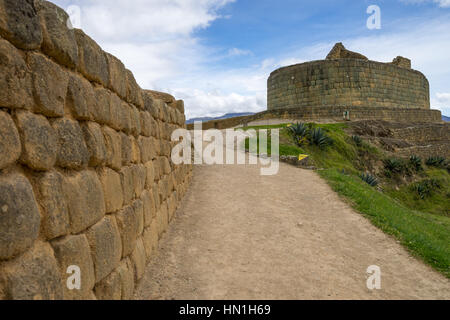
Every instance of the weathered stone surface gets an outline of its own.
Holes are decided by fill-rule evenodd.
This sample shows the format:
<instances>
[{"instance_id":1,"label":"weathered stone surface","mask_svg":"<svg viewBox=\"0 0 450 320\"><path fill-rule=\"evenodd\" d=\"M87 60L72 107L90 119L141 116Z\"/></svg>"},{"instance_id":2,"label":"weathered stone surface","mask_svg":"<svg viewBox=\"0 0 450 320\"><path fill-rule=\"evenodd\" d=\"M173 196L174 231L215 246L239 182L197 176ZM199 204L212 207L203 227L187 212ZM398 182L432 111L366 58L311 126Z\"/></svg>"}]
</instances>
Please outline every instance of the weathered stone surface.
<instances>
[{"instance_id":1,"label":"weathered stone surface","mask_svg":"<svg viewBox=\"0 0 450 320\"><path fill-rule=\"evenodd\" d=\"M122 293L122 300L131 300L133 297L135 285L134 284L134 273L133 266L129 258L125 258L127 259L122 260L119 266L116 270L119 274L120 278Z\"/></svg>"},{"instance_id":2,"label":"weathered stone surface","mask_svg":"<svg viewBox=\"0 0 450 320\"><path fill-rule=\"evenodd\" d=\"M157 212L160 210L161 204L161 203L159 195L159 188L157 183L155 183L151 190L151 191L153 194L153 198L155 202L156 213Z\"/></svg>"},{"instance_id":3,"label":"weathered stone surface","mask_svg":"<svg viewBox=\"0 0 450 320\"><path fill-rule=\"evenodd\" d=\"M145 270L146 262L146 257L145 248L143 243L142 238L139 238L136 243L136 247L131 256L131 259L134 269L135 280L137 281L141 279L144 274Z\"/></svg>"},{"instance_id":4,"label":"weathered stone surface","mask_svg":"<svg viewBox=\"0 0 450 320\"><path fill-rule=\"evenodd\" d=\"M43 34L42 51L57 61L61 64L70 68L74 68L78 63L78 49L73 29L69 29L70 21L69 16L64 10L50 2L38 0L34 2L39 16Z\"/></svg>"},{"instance_id":5,"label":"weathered stone surface","mask_svg":"<svg viewBox=\"0 0 450 320\"><path fill-rule=\"evenodd\" d=\"M152 160L155 155L155 149L153 143L153 139L148 137L140 136L138 139L138 143L142 162L146 163Z\"/></svg>"},{"instance_id":6,"label":"weathered stone surface","mask_svg":"<svg viewBox=\"0 0 450 320\"><path fill-rule=\"evenodd\" d=\"M136 246L136 241L138 237L139 221L139 217L137 213L132 206L128 206L117 212L115 215L122 241L122 257L124 258L131 254Z\"/></svg>"},{"instance_id":7,"label":"weathered stone surface","mask_svg":"<svg viewBox=\"0 0 450 320\"><path fill-rule=\"evenodd\" d=\"M111 120L110 108L111 96L110 92L102 87L95 87L94 90L95 101L94 106L91 111L91 113L94 117L95 121L101 124L110 124Z\"/></svg>"},{"instance_id":8,"label":"weathered stone surface","mask_svg":"<svg viewBox=\"0 0 450 320\"><path fill-rule=\"evenodd\" d=\"M127 69L126 71L127 81L127 101L142 109L143 109L144 105L142 95L142 90L137 83L132 72L131 71Z\"/></svg>"},{"instance_id":9,"label":"weathered stone surface","mask_svg":"<svg viewBox=\"0 0 450 320\"><path fill-rule=\"evenodd\" d=\"M69 78L67 72L65 71L59 66L42 55L37 53L29 54L29 64L33 73L34 94L36 103L35 110L49 117L59 117L64 115L64 108L68 85Z\"/></svg>"},{"instance_id":10,"label":"weathered stone surface","mask_svg":"<svg viewBox=\"0 0 450 320\"><path fill-rule=\"evenodd\" d=\"M40 171L50 170L55 164L59 150L59 142L57 133L44 116L34 114L27 111L18 110L16 113L17 124L22 142L22 147L23 151L21 157L21 161L32 169Z\"/></svg>"},{"instance_id":11,"label":"weathered stone surface","mask_svg":"<svg viewBox=\"0 0 450 320\"><path fill-rule=\"evenodd\" d=\"M106 161L107 153L105 141L102 130L100 125L94 122L86 122L81 125L84 137L87 147L89 155L89 166L95 167L103 165Z\"/></svg>"},{"instance_id":12,"label":"weathered stone surface","mask_svg":"<svg viewBox=\"0 0 450 320\"><path fill-rule=\"evenodd\" d=\"M156 217L156 207L153 192L147 191L149 190L145 190L142 195L141 198L143 205L144 226L147 227L151 224L152 220Z\"/></svg>"},{"instance_id":13,"label":"weathered stone surface","mask_svg":"<svg viewBox=\"0 0 450 320\"><path fill-rule=\"evenodd\" d=\"M14 122L9 114L5 112L1 111L0 112L0 170L16 162L19 158L21 154L21 144L19 134Z\"/></svg>"},{"instance_id":14,"label":"weathered stone surface","mask_svg":"<svg viewBox=\"0 0 450 320\"><path fill-rule=\"evenodd\" d=\"M106 57L109 68L109 77L108 88L109 88L118 94L121 98L126 99L127 93L126 70L124 65L119 59L112 55L106 52Z\"/></svg>"},{"instance_id":15,"label":"weathered stone surface","mask_svg":"<svg viewBox=\"0 0 450 320\"><path fill-rule=\"evenodd\" d=\"M126 205L130 204L132 199L133 199L135 194L134 189L134 185L133 172L131 167L123 167L120 172L120 175L123 193L124 205Z\"/></svg>"},{"instance_id":16,"label":"weathered stone surface","mask_svg":"<svg viewBox=\"0 0 450 320\"><path fill-rule=\"evenodd\" d=\"M23 175L18 174L0 175L0 260L9 259L23 252L31 246L34 241L38 236L40 224L40 217L35 197L31 186L29 182Z\"/></svg>"},{"instance_id":17,"label":"weathered stone surface","mask_svg":"<svg viewBox=\"0 0 450 320\"><path fill-rule=\"evenodd\" d=\"M18 50L6 40L0 39L0 106L12 109L30 109L34 106L32 79L30 71L24 59Z\"/></svg>"},{"instance_id":18,"label":"weathered stone surface","mask_svg":"<svg viewBox=\"0 0 450 320\"><path fill-rule=\"evenodd\" d=\"M103 168L99 173L100 180L103 187L103 191L105 200L106 213L111 213L116 211L122 208L123 202L123 193L120 176L118 173L111 169L107 168Z\"/></svg>"},{"instance_id":19,"label":"weathered stone surface","mask_svg":"<svg viewBox=\"0 0 450 320\"><path fill-rule=\"evenodd\" d=\"M157 99L161 100L165 103L169 104L169 105L174 103L176 102L175 98L171 95L167 93L151 90L146 90L146 93L153 97L153 99Z\"/></svg>"},{"instance_id":20,"label":"weathered stone surface","mask_svg":"<svg viewBox=\"0 0 450 320\"><path fill-rule=\"evenodd\" d=\"M146 169L144 165L140 164L136 165L134 165L130 168L132 168L133 179L134 185L134 197L139 198L145 188L146 178Z\"/></svg>"},{"instance_id":21,"label":"weathered stone surface","mask_svg":"<svg viewBox=\"0 0 450 320\"><path fill-rule=\"evenodd\" d=\"M110 121L108 124L110 127L118 131L123 130L122 125L123 120L122 117L122 105L123 101L115 94L113 92L110 96L110 106L109 104L110 110Z\"/></svg>"},{"instance_id":22,"label":"weathered stone surface","mask_svg":"<svg viewBox=\"0 0 450 320\"><path fill-rule=\"evenodd\" d=\"M131 134L132 134L137 137L138 136L140 135L141 131L141 126L140 113L136 107L132 106L131 107L130 111L131 121Z\"/></svg>"},{"instance_id":23,"label":"weathered stone surface","mask_svg":"<svg viewBox=\"0 0 450 320\"><path fill-rule=\"evenodd\" d=\"M113 129L107 127L103 127L103 132L105 140L106 147L107 153L107 158L106 165L116 170L120 170L122 166L122 154L121 137L119 133Z\"/></svg>"},{"instance_id":24,"label":"weathered stone surface","mask_svg":"<svg viewBox=\"0 0 450 320\"><path fill-rule=\"evenodd\" d=\"M19 48L27 50L39 49L42 41L42 32L35 6L33 0L4 0L0 2L0 35L12 43Z\"/></svg>"},{"instance_id":25,"label":"weathered stone surface","mask_svg":"<svg viewBox=\"0 0 450 320\"><path fill-rule=\"evenodd\" d=\"M131 109L130 105L124 102L123 101L120 107L119 106L120 118L120 126L123 131L128 134L131 134L131 129L132 125L131 122Z\"/></svg>"},{"instance_id":26,"label":"weathered stone surface","mask_svg":"<svg viewBox=\"0 0 450 320\"><path fill-rule=\"evenodd\" d=\"M151 259L153 254L156 252L158 245L158 233L157 229L156 220L153 220L150 226L145 229L143 235L143 242L145 250L147 263L150 259Z\"/></svg>"},{"instance_id":27,"label":"weathered stone surface","mask_svg":"<svg viewBox=\"0 0 450 320\"><path fill-rule=\"evenodd\" d=\"M141 153L139 144L137 140L132 136L130 136L131 142L131 161L136 164L141 162Z\"/></svg>"},{"instance_id":28,"label":"weathered stone surface","mask_svg":"<svg viewBox=\"0 0 450 320\"><path fill-rule=\"evenodd\" d=\"M100 300L121 300L122 291L121 284L121 279L119 274L117 271L113 271L112 273L95 285L94 291L97 299Z\"/></svg>"},{"instance_id":29,"label":"weathered stone surface","mask_svg":"<svg viewBox=\"0 0 450 320\"><path fill-rule=\"evenodd\" d=\"M184 102L183 100L177 100L175 106L178 111L182 114L184 114L185 113ZM180 124L181 126L181 123L177 123Z\"/></svg>"},{"instance_id":30,"label":"weathered stone surface","mask_svg":"<svg viewBox=\"0 0 450 320\"><path fill-rule=\"evenodd\" d=\"M167 206L167 202L162 202L161 206L158 212L157 213L156 222L157 220L157 228L159 237L159 239L162 235L166 230L168 226L169 220Z\"/></svg>"},{"instance_id":31,"label":"weathered stone surface","mask_svg":"<svg viewBox=\"0 0 450 320\"><path fill-rule=\"evenodd\" d=\"M80 172L65 176L63 186L63 190L66 201L68 205L71 224L71 232L76 234L91 226L100 220L105 214L105 204L102 186L95 172L90 170Z\"/></svg>"},{"instance_id":32,"label":"weathered stone surface","mask_svg":"<svg viewBox=\"0 0 450 320\"><path fill-rule=\"evenodd\" d=\"M138 199L133 202L132 206L136 216L137 216L138 225L137 232L139 236L142 235L144 228L144 214L143 201L140 199Z\"/></svg>"},{"instance_id":33,"label":"weathered stone surface","mask_svg":"<svg viewBox=\"0 0 450 320\"><path fill-rule=\"evenodd\" d=\"M400 56L396 56L398 57L394 58L392 64L396 65L403 68L410 69L411 69L411 60L407 58Z\"/></svg>"},{"instance_id":34,"label":"weathered stone surface","mask_svg":"<svg viewBox=\"0 0 450 320\"><path fill-rule=\"evenodd\" d=\"M146 175L146 186L145 184L146 189L151 189L155 181L155 171L153 163L153 161L149 161L145 163L145 165L147 174Z\"/></svg>"},{"instance_id":35,"label":"weathered stone surface","mask_svg":"<svg viewBox=\"0 0 450 320\"><path fill-rule=\"evenodd\" d=\"M332 59L357 59L368 60L367 57L363 56L363 55L346 49L342 43L336 43L335 45L327 56L326 58L327 60Z\"/></svg>"},{"instance_id":36,"label":"weathered stone surface","mask_svg":"<svg viewBox=\"0 0 450 320\"><path fill-rule=\"evenodd\" d=\"M51 242L57 260L59 265L62 282L63 291L65 300L80 300L89 299L92 290L95 284L95 275L94 266L91 255L89 244L85 235L76 235L59 239ZM67 285L68 280L71 274L67 272L69 267L76 266L80 268L81 282L81 286L80 290L76 289L70 290Z\"/></svg>"},{"instance_id":37,"label":"weathered stone surface","mask_svg":"<svg viewBox=\"0 0 450 320\"><path fill-rule=\"evenodd\" d=\"M5 283L6 299L11 300L61 300L63 297L63 292L60 272L51 247L48 243L37 242L32 248L22 255L14 259L4 263L0 272L0 283Z\"/></svg>"},{"instance_id":38,"label":"weathered stone surface","mask_svg":"<svg viewBox=\"0 0 450 320\"><path fill-rule=\"evenodd\" d=\"M132 153L132 141L130 137L124 133L120 132L121 137L122 153L122 165L127 166L131 165Z\"/></svg>"},{"instance_id":39,"label":"weathered stone surface","mask_svg":"<svg viewBox=\"0 0 450 320\"><path fill-rule=\"evenodd\" d=\"M60 148L57 159L57 165L65 168L74 169L78 169L86 167L89 161L89 154L79 122L63 118L54 121L53 126L57 131L59 140Z\"/></svg>"},{"instance_id":40,"label":"weathered stone surface","mask_svg":"<svg viewBox=\"0 0 450 320\"><path fill-rule=\"evenodd\" d=\"M33 181L35 185L36 196L41 206L42 220L42 229L44 234L47 239L53 239L67 234L70 230L70 218L67 203L63 191L63 176L57 171L43 173L38 175Z\"/></svg>"},{"instance_id":41,"label":"weathered stone surface","mask_svg":"<svg viewBox=\"0 0 450 320\"><path fill-rule=\"evenodd\" d=\"M141 133L143 136L150 137L152 134L152 117L149 112L145 111L140 111L141 129Z\"/></svg>"},{"instance_id":42,"label":"weathered stone surface","mask_svg":"<svg viewBox=\"0 0 450 320\"><path fill-rule=\"evenodd\" d=\"M99 222L88 230L86 234L90 245L95 268L96 282L98 283L114 270L119 264L122 254L122 246L120 234L114 216L106 216Z\"/></svg>"},{"instance_id":43,"label":"weathered stone surface","mask_svg":"<svg viewBox=\"0 0 450 320\"><path fill-rule=\"evenodd\" d=\"M66 105L73 115L75 119L80 120L92 120L93 117L91 113L92 112L92 108L96 103L95 99L94 90L91 84L86 80L74 74L70 76L68 87L68 92L66 101Z\"/></svg>"},{"instance_id":44,"label":"weathered stone surface","mask_svg":"<svg viewBox=\"0 0 450 320\"><path fill-rule=\"evenodd\" d=\"M104 86L107 86L109 81L109 69L107 64L106 57L103 51L97 43L88 36L81 30L75 28L75 35L78 47L79 61L79 70L88 80L100 83Z\"/></svg>"}]
</instances>

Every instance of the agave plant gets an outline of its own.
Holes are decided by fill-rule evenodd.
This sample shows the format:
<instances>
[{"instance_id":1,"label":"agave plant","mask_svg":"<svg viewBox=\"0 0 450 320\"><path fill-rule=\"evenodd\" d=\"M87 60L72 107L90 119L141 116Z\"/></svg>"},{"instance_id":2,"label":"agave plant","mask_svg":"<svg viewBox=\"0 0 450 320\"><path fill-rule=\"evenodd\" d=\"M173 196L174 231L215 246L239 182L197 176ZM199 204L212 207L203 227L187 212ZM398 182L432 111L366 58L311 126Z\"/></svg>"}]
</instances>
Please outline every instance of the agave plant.
<instances>
[{"instance_id":1,"label":"agave plant","mask_svg":"<svg viewBox=\"0 0 450 320\"><path fill-rule=\"evenodd\" d=\"M321 148L324 148L332 144L333 140L329 137L326 134L321 128L313 128L310 134L310 143L318 146Z\"/></svg>"},{"instance_id":2,"label":"agave plant","mask_svg":"<svg viewBox=\"0 0 450 320\"><path fill-rule=\"evenodd\" d=\"M422 163L422 159L419 157L415 155L411 155L409 162L413 169L417 172L421 171L423 170Z\"/></svg>"},{"instance_id":3,"label":"agave plant","mask_svg":"<svg viewBox=\"0 0 450 320\"><path fill-rule=\"evenodd\" d=\"M392 173L401 173L404 171L405 167L403 161L399 159L393 158L389 158L382 161L384 162L384 166L386 170Z\"/></svg>"},{"instance_id":4,"label":"agave plant","mask_svg":"<svg viewBox=\"0 0 450 320\"><path fill-rule=\"evenodd\" d=\"M352 139L357 146L361 146L362 145L362 141L363 142L361 137L357 135L353 135L352 138Z\"/></svg>"},{"instance_id":5,"label":"agave plant","mask_svg":"<svg viewBox=\"0 0 450 320\"><path fill-rule=\"evenodd\" d=\"M426 161L426 165L430 166L439 167L444 167L446 160L444 157L438 156L431 156L433 157L429 157Z\"/></svg>"},{"instance_id":6,"label":"agave plant","mask_svg":"<svg viewBox=\"0 0 450 320\"><path fill-rule=\"evenodd\" d=\"M302 123L296 123L298 124L291 125L287 127L288 132L290 133L293 138L295 143L299 146L302 146L307 140L308 130L309 132L307 124Z\"/></svg>"},{"instance_id":7,"label":"agave plant","mask_svg":"<svg viewBox=\"0 0 450 320\"><path fill-rule=\"evenodd\" d=\"M377 178L369 173L362 173L360 176L361 179L368 184L373 187L378 185L378 181Z\"/></svg>"}]
</instances>

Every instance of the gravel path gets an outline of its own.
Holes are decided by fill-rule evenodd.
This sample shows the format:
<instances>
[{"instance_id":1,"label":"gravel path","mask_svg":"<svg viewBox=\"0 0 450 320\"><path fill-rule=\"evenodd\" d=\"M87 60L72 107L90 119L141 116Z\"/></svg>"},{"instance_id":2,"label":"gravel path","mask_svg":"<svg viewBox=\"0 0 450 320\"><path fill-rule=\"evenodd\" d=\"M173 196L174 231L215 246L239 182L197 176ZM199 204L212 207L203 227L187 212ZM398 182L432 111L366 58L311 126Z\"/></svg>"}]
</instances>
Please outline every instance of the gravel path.
<instances>
[{"instance_id":1,"label":"gravel path","mask_svg":"<svg viewBox=\"0 0 450 320\"><path fill-rule=\"evenodd\" d=\"M300 169L281 163L279 174L274 176L261 176L258 165L233 165L195 166L192 184L172 223L160 243L159 253L148 267L136 293L136 299L425 299L450 299L450 281L411 255L391 237L386 235L341 200L315 172ZM381 290L368 290L366 286L366 270L371 264L381 267Z\"/></svg>"}]
</instances>

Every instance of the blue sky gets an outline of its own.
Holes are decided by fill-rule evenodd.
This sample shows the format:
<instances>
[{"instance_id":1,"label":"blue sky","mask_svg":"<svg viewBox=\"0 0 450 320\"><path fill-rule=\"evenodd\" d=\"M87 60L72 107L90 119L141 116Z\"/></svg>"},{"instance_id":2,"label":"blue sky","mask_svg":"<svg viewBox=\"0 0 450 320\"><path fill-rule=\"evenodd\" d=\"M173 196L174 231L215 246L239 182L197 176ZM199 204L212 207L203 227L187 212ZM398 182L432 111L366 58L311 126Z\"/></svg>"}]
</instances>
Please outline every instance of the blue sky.
<instances>
[{"instance_id":1,"label":"blue sky","mask_svg":"<svg viewBox=\"0 0 450 320\"><path fill-rule=\"evenodd\" d=\"M79 26L107 51L117 56L131 69L142 87L169 92L184 100L188 117L220 115L229 112L261 111L266 109L266 82L270 72L282 66L313 60L323 59L336 42L343 42L348 49L360 52L373 60L391 62L398 54L412 59L413 68L422 72L430 79L432 106L450 116L450 0L343 0L335 1L319 0L311 1L289 0L72 0L52 0L71 13L75 7L80 9ZM365 24L370 15L366 13L368 5L378 5L381 10L381 30L369 30Z\"/></svg>"}]
</instances>

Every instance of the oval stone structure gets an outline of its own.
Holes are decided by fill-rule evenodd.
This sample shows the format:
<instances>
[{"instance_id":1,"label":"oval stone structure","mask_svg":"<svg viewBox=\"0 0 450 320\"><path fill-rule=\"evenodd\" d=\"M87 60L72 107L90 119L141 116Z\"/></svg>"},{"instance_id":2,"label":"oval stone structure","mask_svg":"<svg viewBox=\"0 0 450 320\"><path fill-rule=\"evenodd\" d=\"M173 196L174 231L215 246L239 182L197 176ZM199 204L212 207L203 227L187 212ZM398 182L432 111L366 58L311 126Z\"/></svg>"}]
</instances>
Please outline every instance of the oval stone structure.
<instances>
[{"instance_id":1,"label":"oval stone structure","mask_svg":"<svg viewBox=\"0 0 450 320\"><path fill-rule=\"evenodd\" d=\"M369 107L430 109L429 81L421 72L411 69L409 60L402 57L396 57L392 63L383 63L369 60L362 55L346 50L341 44L337 44L330 53L326 60L313 61L281 68L273 72L268 79L268 110L292 108L313 107L317 106L324 107L328 106L333 107L343 106L348 107Z\"/></svg>"}]
</instances>

